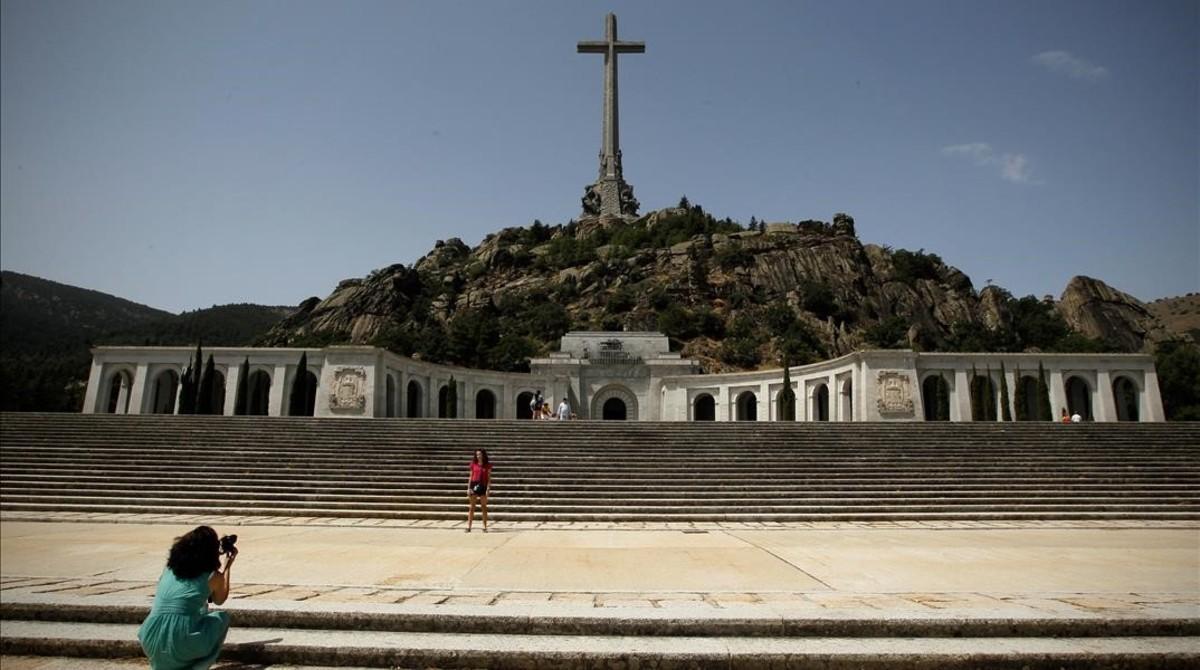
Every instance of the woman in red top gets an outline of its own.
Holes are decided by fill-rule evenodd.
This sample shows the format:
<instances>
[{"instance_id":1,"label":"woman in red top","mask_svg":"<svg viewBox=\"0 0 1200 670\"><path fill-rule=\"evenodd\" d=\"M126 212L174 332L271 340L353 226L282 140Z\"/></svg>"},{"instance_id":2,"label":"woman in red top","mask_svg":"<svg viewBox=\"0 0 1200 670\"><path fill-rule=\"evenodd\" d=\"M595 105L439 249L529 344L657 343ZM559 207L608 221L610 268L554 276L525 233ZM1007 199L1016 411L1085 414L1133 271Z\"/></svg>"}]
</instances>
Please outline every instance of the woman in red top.
<instances>
[{"instance_id":1,"label":"woman in red top","mask_svg":"<svg viewBox=\"0 0 1200 670\"><path fill-rule=\"evenodd\" d=\"M475 504L478 497L482 514L483 532L487 533L487 493L490 482L490 473L492 469L486 450L478 449L474 455L470 467L470 475L468 486L469 509L466 532L470 533L474 516Z\"/></svg>"}]
</instances>

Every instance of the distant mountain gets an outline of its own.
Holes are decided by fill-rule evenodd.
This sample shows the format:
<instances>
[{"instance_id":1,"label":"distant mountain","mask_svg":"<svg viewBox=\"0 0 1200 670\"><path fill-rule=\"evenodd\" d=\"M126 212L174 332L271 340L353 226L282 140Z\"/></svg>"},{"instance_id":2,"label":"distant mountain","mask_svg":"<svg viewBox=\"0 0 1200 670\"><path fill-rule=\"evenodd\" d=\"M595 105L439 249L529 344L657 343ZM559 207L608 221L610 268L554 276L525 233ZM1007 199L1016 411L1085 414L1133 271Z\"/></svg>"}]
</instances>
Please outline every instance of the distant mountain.
<instances>
[{"instance_id":1,"label":"distant mountain","mask_svg":"<svg viewBox=\"0 0 1200 670\"><path fill-rule=\"evenodd\" d=\"M1189 334L1195 341L1200 342L1200 293L1189 293L1183 296L1161 298L1150 302L1147 306L1150 312L1162 322L1167 329L1176 334Z\"/></svg>"},{"instance_id":2,"label":"distant mountain","mask_svg":"<svg viewBox=\"0 0 1200 670\"><path fill-rule=\"evenodd\" d=\"M104 293L4 270L0 275L0 409L26 411L79 411L90 365L90 347L98 344L131 345L189 345L199 340L208 345L249 345L295 308L241 304L218 306L176 315Z\"/></svg>"}]
</instances>

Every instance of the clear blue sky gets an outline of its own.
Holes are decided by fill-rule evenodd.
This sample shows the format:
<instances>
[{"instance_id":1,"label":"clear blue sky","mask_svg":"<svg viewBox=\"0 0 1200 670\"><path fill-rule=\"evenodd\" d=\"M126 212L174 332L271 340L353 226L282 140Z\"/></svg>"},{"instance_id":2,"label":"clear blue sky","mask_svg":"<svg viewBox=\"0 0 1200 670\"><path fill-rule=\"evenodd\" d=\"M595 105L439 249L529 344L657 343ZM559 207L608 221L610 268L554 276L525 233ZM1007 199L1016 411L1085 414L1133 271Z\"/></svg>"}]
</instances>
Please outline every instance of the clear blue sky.
<instances>
[{"instance_id":1,"label":"clear blue sky","mask_svg":"<svg viewBox=\"0 0 1200 670\"><path fill-rule=\"evenodd\" d=\"M596 175L600 135L602 58L574 52L577 40L601 38L605 12L617 12L621 38L646 41L646 54L621 56L621 135L625 172L645 211L673 205L684 194L719 217L794 221L850 213L864 242L936 252L982 287L990 279L1019 295L1059 294L1073 274L1093 275L1144 300L1200 290L1200 3L1155 1L596 2L218 2L2 0L0 191L0 266L178 311L231 302L293 304L389 263L412 263L441 239L458 236L471 245L502 227L564 222L579 214L579 197Z\"/></svg>"}]
</instances>

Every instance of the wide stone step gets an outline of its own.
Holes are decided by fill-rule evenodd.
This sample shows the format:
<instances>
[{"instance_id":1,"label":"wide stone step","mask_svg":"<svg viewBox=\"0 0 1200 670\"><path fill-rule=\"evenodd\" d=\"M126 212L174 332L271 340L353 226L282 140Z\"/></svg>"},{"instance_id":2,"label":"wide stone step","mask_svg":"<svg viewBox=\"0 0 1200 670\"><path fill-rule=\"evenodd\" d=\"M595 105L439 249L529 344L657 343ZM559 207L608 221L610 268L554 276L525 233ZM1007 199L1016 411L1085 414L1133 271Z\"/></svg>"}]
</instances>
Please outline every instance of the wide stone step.
<instances>
[{"instance_id":1,"label":"wide stone step","mask_svg":"<svg viewBox=\"0 0 1200 670\"><path fill-rule=\"evenodd\" d=\"M680 668L899 668L1097 668L1191 668L1199 660L1200 637L923 637L749 637L554 635L394 632L242 627L232 626L221 658L228 660L258 664L355 665L366 667L497 668L544 668L652 667L661 670ZM0 649L6 654L31 654L76 657L141 658L134 624L59 623L0 620Z\"/></svg>"}]
</instances>

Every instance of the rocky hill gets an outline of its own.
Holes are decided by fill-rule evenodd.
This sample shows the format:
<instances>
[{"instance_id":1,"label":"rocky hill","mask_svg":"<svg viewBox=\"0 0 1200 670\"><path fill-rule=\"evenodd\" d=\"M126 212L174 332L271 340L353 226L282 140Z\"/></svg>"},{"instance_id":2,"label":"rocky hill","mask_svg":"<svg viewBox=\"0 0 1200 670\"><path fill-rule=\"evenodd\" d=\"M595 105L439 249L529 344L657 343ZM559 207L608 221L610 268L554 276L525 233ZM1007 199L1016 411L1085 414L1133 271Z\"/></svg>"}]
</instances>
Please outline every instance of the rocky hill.
<instances>
[{"instance_id":1,"label":"rocky hill","mask_svg":"<svg viewBox=\"0 0 1200 670\"><path fill-rule=\"evenodd\" d=\"M392 265L361 279L345 279L326 299L311 298L259 342L270 346L345 342L377 345L431 360L508 370L524 369L526 357L552 350L563 333L572 329L664 331L685 355L700 359L708 372L778 365L783 359L801 363L866 347L913 347L920 350L1045 351L1144 351L1171 335L1143 303L1092 278L1075 277L1058 301L1014 297L997 285L976 290L969 278L934 254L861 243L850 215L836 214L831 222L752 224L748 230L728 219L718 220L684 199L679 207L656 211L632 222L599 220L503 229L471 248L455 237L442 242L412 266Z\"/></svg>"}]
</instances>

